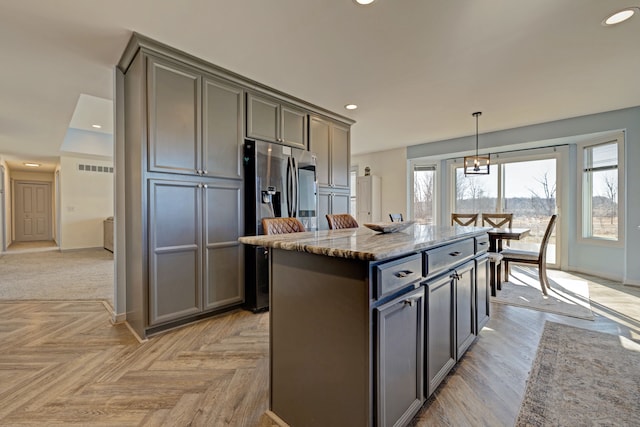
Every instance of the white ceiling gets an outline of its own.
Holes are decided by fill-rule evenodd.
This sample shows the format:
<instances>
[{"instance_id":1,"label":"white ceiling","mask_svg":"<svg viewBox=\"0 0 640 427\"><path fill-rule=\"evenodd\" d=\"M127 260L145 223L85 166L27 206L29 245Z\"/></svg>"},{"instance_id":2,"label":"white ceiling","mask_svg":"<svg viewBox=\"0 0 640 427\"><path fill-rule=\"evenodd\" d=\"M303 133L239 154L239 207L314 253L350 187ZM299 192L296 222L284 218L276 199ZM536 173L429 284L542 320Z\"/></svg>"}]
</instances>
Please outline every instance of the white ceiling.
<instances>
[{"instance_id":1,"label":"white ceiling","mask_svg":"<svg viewBox=\"0 0 640 427\"><path fill-rule=\"evenodd\" d=\"M373 5L362 7L349 0L201 0L169 1L147 0L0 0L0 156L14 161L56 162L69 126L80 127L71 120L82 93L105 101L113 98L113 69L126 45L132 30L282 91L357 120L352 130L352 154L358 154L473 134L475 130L474 111L484 111L480 121L480 133L640 105L640 15L616 27L603 27L600 23L608 13L637 4L640 0L431 0L378 0ZM359 110L347 111L342 107L349 102L359 104Z\"/></svg>"}]
</instances>

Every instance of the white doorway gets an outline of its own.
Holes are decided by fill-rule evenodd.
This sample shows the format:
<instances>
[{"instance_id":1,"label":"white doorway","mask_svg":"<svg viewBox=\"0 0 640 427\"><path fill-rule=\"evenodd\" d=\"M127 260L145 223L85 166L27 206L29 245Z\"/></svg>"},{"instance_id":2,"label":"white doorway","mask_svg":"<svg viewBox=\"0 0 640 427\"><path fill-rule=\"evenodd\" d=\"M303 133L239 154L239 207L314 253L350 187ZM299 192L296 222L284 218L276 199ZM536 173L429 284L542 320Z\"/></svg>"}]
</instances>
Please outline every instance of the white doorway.
<instances>
[{"instance_id":1,"label":"white doorway","mask_svg":"<svg viewBox=\"0 0 640 427\"><path fill-rule=\"evenodd\" d=\"M22 242L51 240L51 219L52 215L51 208L51 187L50 183L23 181L15 181L14 189L15 193L14 215L15 237L15 242Z\"/></svg>"}]
</instances>

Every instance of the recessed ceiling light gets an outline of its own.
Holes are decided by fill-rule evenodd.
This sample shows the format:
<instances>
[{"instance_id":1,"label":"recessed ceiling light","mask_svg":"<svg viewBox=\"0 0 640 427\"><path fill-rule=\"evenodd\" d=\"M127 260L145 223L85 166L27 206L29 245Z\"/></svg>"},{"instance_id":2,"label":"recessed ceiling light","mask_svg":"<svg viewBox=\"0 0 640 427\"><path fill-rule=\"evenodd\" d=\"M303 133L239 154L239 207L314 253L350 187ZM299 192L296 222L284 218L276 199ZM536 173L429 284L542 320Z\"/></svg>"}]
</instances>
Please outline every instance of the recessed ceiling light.
<instances>
[{"instance_id":1,"label":"recessed ceiling light","mask_svg":"<svg viewBox=\"0 0 640 427\"><path fill-rule=\"evenodd\" d=\"M348 110L354 110L358 108L358 106L354 104L346 104L344 108Z\"/></svg>"},{"instance_id":2,"label":"recessed ceiling light","mask_svg":"<svg viewBox=\"0 0 640 427\"><path fill-rule=\"evenodd\" d=\"M357 4L362 5L368 5L374 2L376 0L354 0Z\"/></svg>"},{"instance_id":3,"label":"recessed ceiling light","mask_svg":"<svg viewBox=\"0 0 640 427\"><path fill-rule=\"evenodd\" d=\"M103 127L102 126L97 124L92 124L92 127L95 128L99 129Z\"/></svg>"},{"instance_id":4,"label":"recessed ceiling light","mask_svg":"<svg viewBox=\"0 0 640 427\"><path fill-rule=\"evenodd\" d=\"M627 20L632 17L635 13L639 11L640 9L636 7L630 7L623 10L617 12L609 16L604 20L602 21L602 25L608 26L618 24Z\"/></svg>"},{"instance_id":5,"label":"recessed ceiling light","mask_svg":"<svg viewBox=\"0 0 640 427\"><path fill-rule=\"evenodd\" d=\"M28 162L23 163L25 166L30 167L40 167L40 164L36 163Z\"/></svg>"}]
</instances>

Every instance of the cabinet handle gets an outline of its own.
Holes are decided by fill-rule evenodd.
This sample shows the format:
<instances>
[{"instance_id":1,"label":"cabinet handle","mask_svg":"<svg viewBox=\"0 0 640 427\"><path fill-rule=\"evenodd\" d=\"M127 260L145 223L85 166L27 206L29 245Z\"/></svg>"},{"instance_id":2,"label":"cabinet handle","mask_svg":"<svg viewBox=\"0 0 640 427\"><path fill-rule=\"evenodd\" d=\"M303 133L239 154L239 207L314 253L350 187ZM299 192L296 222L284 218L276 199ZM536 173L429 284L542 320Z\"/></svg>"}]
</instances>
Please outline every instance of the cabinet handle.
<instances>
[{"instance_id":1,"label":"cabinet handle","mask_svg":"<svg viewBox=\"0 0 640 427\"><path fill-rule=\"evenodd\" d=\"M411 307L413 307L416 302L421 298L420 296L416 296L414 297L408 298L403 301L404 306L405 305L409 305Z\"/></svg>"},{"instance_id":2,"label":"cabinet handle","mask_svg":"<svg viewBox=\"0 0 640 427\"><path fill-rule=\"evenodd\" d=\"M204 184L200 183L198 185L197 183L197 188L202 188L202 185Z\"/></svg>"},{"instance_id":3,"label":"cabinet handle","mask_svg":"<svg viewBox=\"0 0 640 427\"><path fill-rule=\"evenodd\" d=\"M462 276L456 272L453 273L449 276L450 278L458 280L462 278Z\"/></svg>"},{"instance_id":4,"label":"cabinet handle","mask_svg":"<svg viewBox=\"0 0 640 427\"><path fill-rule=\"evenodd\" d=\"M482 246L487 245L488 242L479 242L478 245Z\"/></svg>"},{"instance_id":5,"label":"cabinet handle","mask_svg":"<svg viewBox=\"0 0 640 427\"><path fill-rule=\"evenodd\" d=\"M395 275L396 277L403 278L408 276L414 273L410 270L404 270L402 271L396 272Z\"/></svg>"},{"instance_id":6,"label":"cabinet handle","mask_svg":"<svg viewBox=\"0 0 640 427\"><path fill-rule=\"evenodd\" d=\"M460 255L461 253L460 251L457 251L449 253L450 256L456 257Z\"/></svg>"},{"instance_id":7,"label":"cabinet handle","mask_svg":"<svg viewBox=\"0 0 640 427\"><path fill-rule=\"evenodd\" d=\"M206 174L204 175L208 174L208 170L203 170L203 172L202 170L203 174Z\"/></svg>"},{"instance_id":8,"label":"cabinet handle","mask_svg":"<svg viewBox=\"0 0 640 427\"><path fill-rule=\"evenodd\" d=\"M208 184L203 184L203 188L208 188Z\"/></svg>"}]
</instances>

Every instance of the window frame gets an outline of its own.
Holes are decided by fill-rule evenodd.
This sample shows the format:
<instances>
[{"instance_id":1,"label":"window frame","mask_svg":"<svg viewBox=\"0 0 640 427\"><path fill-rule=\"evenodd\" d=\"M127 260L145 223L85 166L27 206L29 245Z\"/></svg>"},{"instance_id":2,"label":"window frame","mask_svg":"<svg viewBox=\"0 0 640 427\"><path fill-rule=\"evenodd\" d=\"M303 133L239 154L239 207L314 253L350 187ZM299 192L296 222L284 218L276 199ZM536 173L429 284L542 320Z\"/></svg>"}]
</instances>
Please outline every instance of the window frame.
<instances>
[{"instance_id":1,"label":"window frame","mask_svg":"<svg viewBox=\"0 0 640 427\"><path fill-rule=\"evenodd\" d=\"M439 210L440 202L440 190L439 186L440 182L440 165L438 161L425 159L409 159L409 167L407 168L408 180L409 184L407 201L408 206L407 211L407 219L414 220L414 199L415 195L414 190L415 188L414 175L416 167L430 168L434 169L433 196L433 225L438 225L440 222L440 214Z\"/></svg>"},{"instance_id":2,"label":"window frame","mask_svg":"<svg viewBox=\"0 0 640 427\"><path fill-rule=\"evenodd\" d=\"M625 148L626 132L623 130L608 135L582 142L576 144L576 154L577 192L576 196L577 220L576 234L578 243L598 246L619 248L625 246L626 191L625 193ZM618 196L618 222L617 239L610 239L594 236L584 236L584 230L585 222L587 215L591 217L590 208L592 204L586 200L584 182L586 170L584 170L585 152L586 149L612 143L617 143L618 165L617 163L618 186L617 192Z\"/></svg>"}]
</instances>

